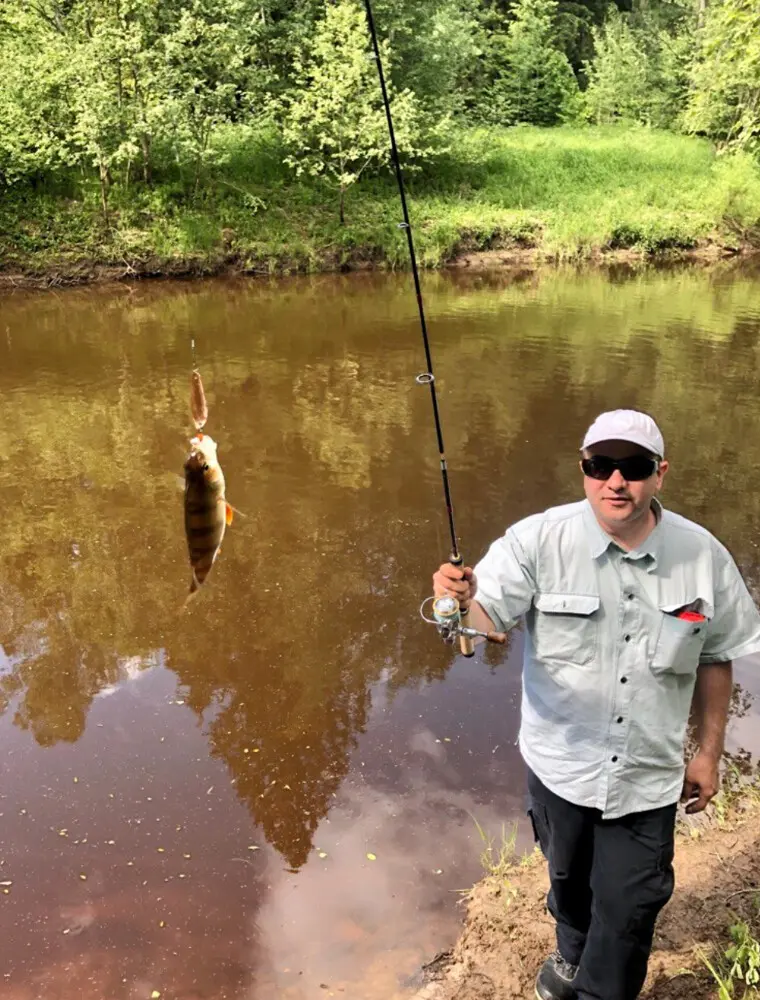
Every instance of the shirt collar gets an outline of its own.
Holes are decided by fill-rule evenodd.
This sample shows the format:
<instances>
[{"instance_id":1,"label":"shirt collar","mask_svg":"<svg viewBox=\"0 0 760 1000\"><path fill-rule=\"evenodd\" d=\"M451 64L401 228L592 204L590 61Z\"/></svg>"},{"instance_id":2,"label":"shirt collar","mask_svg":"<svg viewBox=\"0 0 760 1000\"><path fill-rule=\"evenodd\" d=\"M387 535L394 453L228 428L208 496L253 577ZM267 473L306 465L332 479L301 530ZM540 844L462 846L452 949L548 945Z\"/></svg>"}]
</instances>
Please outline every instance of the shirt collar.
<instances>
[{"instance_id":1,"label":"shirt collar","mask_svg":"<svg viewBox=\"0 0 760 1000\"><path fill-rule=\"evenodd\" d=\"M653 498L652 505L657 521L656 526L645 540L638 548L628 551L622 551L625 558L632 560L646 559L646 571L651 572L656 568L658 552L661 544L663 509L662 505L657 498ZM590 545L592 558L597 559L603 555L611 545L616 545L611 536L604 531L597 520L590 503L586 499L584 513L584 521Z\"/></svg>"}]
</instances>

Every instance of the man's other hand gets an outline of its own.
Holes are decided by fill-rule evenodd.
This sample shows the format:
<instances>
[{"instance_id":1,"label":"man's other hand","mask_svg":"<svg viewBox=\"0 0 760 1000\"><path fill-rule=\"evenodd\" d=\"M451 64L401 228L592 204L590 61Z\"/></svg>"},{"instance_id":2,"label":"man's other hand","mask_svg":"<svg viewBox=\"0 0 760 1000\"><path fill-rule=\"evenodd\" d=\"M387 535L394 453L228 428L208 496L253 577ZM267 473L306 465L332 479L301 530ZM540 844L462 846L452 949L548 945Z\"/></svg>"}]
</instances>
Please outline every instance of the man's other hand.
<instances>
[{"instance_id":1,"label":"man's other hand","mask_svg":"<svg viewBox=\"0 0 760 1000\"><path fill-rule=\"evenodd\" d=\"M688 803L685 810L688 815L703 811L711 800L715 797L720 788L719 767L719 760L711 754L699 752L689 763L686 769L681 802Z\"/></svg>"}]
</instances>

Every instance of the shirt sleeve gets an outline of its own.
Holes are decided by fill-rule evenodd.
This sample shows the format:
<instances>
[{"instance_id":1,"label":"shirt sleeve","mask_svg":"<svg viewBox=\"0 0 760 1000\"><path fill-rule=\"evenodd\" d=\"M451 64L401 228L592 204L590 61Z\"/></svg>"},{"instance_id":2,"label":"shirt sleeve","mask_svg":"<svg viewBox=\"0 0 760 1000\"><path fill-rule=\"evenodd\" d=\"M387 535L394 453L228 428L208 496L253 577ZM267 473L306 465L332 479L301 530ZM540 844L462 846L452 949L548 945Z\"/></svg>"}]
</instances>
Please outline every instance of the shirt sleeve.
<instances>
[{"instance_id":1,"label":"shirt sleeve","mask_svg":"<svg viewBox=\"0 0 760 1000\"><path fill-rule=\"evenodd\" d=\"M700 656L700 664L725 662L760 651L760 614L730 553L721 546L717 553L716 561L718 570L714 592L715 611L707 631L707 637Z\"/></svg>"},{"instance_id":2,"label":"shirt sleeve","mask_svg":"<svg viewBox=\"0 0 760 1000\"><path fill-rule=\"evenodd\" d=\"M503 537L494 542L475 568L478 587L475 598L499 629L506 630L514 626L521 615L525 613L531 605L536 590L534 565L514 529L510 528Z\"/></svg>"}]
</instances>

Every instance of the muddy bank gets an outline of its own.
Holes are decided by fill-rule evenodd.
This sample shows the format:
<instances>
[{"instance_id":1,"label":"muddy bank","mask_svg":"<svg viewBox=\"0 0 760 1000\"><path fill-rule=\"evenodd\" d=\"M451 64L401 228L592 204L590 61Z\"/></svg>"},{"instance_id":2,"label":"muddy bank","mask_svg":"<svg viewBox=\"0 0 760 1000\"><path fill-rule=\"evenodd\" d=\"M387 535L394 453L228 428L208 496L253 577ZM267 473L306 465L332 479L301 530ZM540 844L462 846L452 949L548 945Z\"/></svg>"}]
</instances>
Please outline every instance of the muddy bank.
<instances>
[{"instance_id":1,"label":"muddy bank","mask_svg":"<svg viewBox=\"0 0 760 1000\"><path fill-rule=\"evenodd\" d=\"M641 997L648 1000L713 1000L718 994L717 986L700 957L700 950L719 959L729 943L729 926L738 919L746 920L756 938L760 932L758 901L760 892L760 802L755 791L734 808L729 818L716 819L716 812L700 823L684 816L679 822L675 863L676 891L658 924L648 980ZM414 1000L503 1000L532 997L535 975L542 961L555 947L553 924L543 904L548 886L546 865L538 852L502 875L490 875L476 885L466 900L467 913L462 934L452 953L439 958L427 968L428 981L416 995Z\"/></svg>"},{"instance_id":2,"label":"muddy bank","mask_svg":"<svg viewBox=\"0 0 760 1000\"><path fill-rule=\"evenodd\" d=\"M314 262L298 258L277 260L242 258L236 254L125 260L117 264L94 260L52 260L41 266L0 266L0 289L30 288L39 289L165 278L197 278L219 276L282 276L310 273L342 273L373 270L386 271L393 268L386 259L368 250L365 254L358 250L346 259L328 256L315 267ZM541 248L516 244L483 250L474 250L464 245L450 257L440 262L439 268L478 271L532 267L571 262L602 266L622 263L641 264L669 261L687 261L707 264L728 259L742 259L760 255L760 248L749 242L738 247L705 240L690 248L664 248L652 250L628 248L586 250L563 260Z\"/></svg>"}]
</instances>

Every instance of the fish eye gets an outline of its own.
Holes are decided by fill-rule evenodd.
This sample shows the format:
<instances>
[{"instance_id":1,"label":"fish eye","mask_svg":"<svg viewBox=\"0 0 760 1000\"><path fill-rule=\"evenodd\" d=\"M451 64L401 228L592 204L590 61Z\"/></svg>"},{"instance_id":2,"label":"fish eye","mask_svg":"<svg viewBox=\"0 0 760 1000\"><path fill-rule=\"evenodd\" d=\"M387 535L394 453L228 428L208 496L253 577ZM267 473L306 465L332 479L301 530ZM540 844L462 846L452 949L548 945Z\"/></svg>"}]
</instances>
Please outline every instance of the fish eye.
<instances>
[{"instance_id":1,"label":"fish eye","mask_svg":"<svg viewBox=\"0 0 760 1000\"><path fill-rule=\"evenodd\" d=\"M209 466L206 462L202 467L202 471L205 472L206 472L209 470Z\"/></svg>"}]
</instances>

